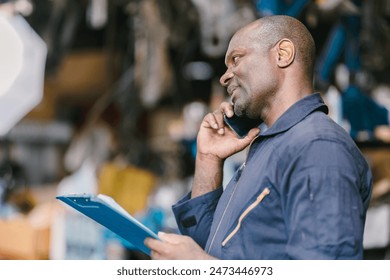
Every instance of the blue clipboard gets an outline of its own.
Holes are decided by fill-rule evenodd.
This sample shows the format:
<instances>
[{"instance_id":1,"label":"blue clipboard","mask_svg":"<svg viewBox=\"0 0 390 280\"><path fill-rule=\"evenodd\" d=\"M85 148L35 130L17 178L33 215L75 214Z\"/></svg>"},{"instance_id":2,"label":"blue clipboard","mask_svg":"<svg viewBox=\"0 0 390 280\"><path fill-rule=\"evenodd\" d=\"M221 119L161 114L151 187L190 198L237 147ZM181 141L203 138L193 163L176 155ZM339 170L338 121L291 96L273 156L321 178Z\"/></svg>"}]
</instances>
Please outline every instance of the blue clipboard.
<instances>
[{"instance_id":1,"label":"blue clipboard","mask_svg":"<svg viewBox=\"0 0 390 280\"><path fill-rule=\"evenodd\" d=\"M111 197L103 195L87 194L70 194L66 195L58 195L56 198L62 201L83 214L99 223L126 240L143 252L148 255L150 255L150 249L144 245L145 238L150 237L157 239L159 239L156 234L133 217L115 202Z\"/></svg>"}]
</instances>

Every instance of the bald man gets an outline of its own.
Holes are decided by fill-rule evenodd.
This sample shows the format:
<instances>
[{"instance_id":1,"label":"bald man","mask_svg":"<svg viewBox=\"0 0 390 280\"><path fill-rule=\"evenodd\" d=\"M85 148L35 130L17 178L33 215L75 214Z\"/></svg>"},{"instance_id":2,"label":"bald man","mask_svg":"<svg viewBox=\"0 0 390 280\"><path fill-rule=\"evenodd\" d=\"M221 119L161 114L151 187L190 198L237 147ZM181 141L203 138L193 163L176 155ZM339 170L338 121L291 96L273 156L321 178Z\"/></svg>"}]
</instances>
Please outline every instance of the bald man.
<instances>
[{"instance_id":1,"label":"bald man","mask_svg":"<svg viewBox=\"0 0 390 280\"><path fill-rule=\"evenodd\" d=\"M362 241L366 212L371 194L372 178L369 166L347 133L327 116L328 109L318 93L313 92L313 71L315 56L315 46L311 35L301 22L289 16L272 16L261 18L238 31L230 41L225 60L227 70L219 82L226 87L231 101L222 103L218 110L205 116L199 130L197 141L197 157L192 191L172 207L182 235L159 233L160 240L148 239L144 243L152 250L151 257L155 259L363 259ZM234 114L264 121L261 126L251 129L245 138L238 137L223 121L223 114L230 118ZM247 158L224 190L222 186L223 166L225 159L247 147Z\"/></svg>"}]
</instances>

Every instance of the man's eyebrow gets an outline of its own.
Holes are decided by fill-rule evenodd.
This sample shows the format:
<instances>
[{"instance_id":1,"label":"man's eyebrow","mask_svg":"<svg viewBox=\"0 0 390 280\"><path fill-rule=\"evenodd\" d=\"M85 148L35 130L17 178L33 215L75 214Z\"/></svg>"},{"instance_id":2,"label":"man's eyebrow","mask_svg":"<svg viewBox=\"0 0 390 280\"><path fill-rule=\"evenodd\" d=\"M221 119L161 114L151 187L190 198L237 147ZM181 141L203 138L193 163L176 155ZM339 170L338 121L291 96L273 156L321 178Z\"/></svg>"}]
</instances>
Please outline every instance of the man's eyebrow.
<instances>
[{"instance_id":1,"label":"man's eyebrow","mask_svg":"<svg viewBox=\"0 0 390 280\"><path fill-rule=\"evenodd\" d=\"M229 61L231 61L232 57L238 54L239 55L241 55L245 53L246 49L247 48L240 47L238 48L236 48L229 53L226 57L225 61L225 65L228 66Z\"/></svg>"}]
</instances>

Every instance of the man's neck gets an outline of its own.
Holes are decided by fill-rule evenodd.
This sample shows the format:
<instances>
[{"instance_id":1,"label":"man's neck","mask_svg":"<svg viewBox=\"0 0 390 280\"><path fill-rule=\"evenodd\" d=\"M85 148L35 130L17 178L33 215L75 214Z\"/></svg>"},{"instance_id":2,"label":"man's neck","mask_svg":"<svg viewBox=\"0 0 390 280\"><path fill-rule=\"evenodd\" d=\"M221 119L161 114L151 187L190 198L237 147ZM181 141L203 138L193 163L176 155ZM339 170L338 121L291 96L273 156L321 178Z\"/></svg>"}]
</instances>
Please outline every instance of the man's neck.
<instances>
[{"instance_id":1,"label":"man's neck","mask_svg":"<svg viewBox=\"0 0 390 280\"><path fill-rule=\"evenodd\" d=\"M264 111L262 115L264 121L267 127L271 127L291 106L303 98L313 93L313 88L309 87L307 88L303 88L299 90L293 91L280 91L280 93L275 95L273 99L270 102L268 107Z\"/></svg>"}]
</instances>

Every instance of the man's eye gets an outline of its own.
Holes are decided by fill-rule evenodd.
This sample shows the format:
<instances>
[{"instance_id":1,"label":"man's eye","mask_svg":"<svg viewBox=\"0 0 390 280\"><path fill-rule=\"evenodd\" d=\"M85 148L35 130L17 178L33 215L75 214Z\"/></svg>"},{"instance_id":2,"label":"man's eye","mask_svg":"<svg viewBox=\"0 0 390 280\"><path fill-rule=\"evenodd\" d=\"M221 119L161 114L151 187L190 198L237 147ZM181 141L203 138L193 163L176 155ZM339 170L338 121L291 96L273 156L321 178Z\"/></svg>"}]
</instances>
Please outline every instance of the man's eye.
<instances>
[{"instance_id":1,"label":"man's eye","mask_svg":"<svg viewBox=\"0 0 390 280\"><path fill-rule=\"evenodd\" d=\"M238 56L234 56L236 57L233 57L233 63L235 64L239 63L238 62L239 57Z\"/></svg>"}]
</instances>

